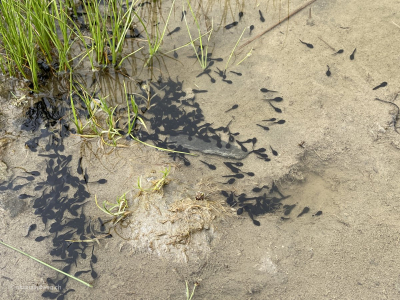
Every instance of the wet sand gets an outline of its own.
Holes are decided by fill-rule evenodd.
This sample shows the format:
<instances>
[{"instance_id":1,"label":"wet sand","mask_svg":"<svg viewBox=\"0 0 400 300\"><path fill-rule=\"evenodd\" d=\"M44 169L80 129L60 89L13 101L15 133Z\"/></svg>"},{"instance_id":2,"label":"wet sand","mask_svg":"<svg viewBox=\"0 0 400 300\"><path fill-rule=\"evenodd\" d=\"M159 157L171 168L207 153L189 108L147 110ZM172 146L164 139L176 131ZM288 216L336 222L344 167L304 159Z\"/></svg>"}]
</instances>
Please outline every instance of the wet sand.
<instances>
[{"instance_id":1,"label":"wet sand","mask_svg":"<svg viewBox=\"0 0 400 300\"><path fill-rule=\"evenodd\" d=\"M229 125L230 131L241 133L235 139L243 141L257 137L256 148L265 147L271 161L264 161L253 153L243 158L241 172L254 172L255 176L246 176L229 185L225 176L233 174L223 162L231 161L219 156L199 153L198 157L187 157L191 164L188 168L178 158L175 162L165 153L132 143L128 149L104 150L94 140L89 147L76 135L64 139L64 155L72 155L69 174L81 178L76 169L80 153L91 182L106 178L107 184L87 184L89 195L83 211L88 220L108 219L94 204L94 198L113 200L125 192L136 211L127 227L118 231L126 240L113 233L113 238L94 243L97 263L93 265L98 276L94 281L90 273L81 274L80 279L93 283L93 290L70 280L66 288L76 290L67 294L66 299L96 298L101 299L185 299L185 280L199 283L193 299L396 299L400 291L398 272L398 180L400 137L393 125L398 113L394 105L374 100L397 101L399 75L397 69L400 30L393 22L400 25L399 4L392 1L317 1L312 4L311 17L308 8L245 47L232 58L228 70L243 74L227 73L228 84L216 73L224 68L232 49L243 30L247 28L239 45L250 38L248 26L253 25L252 38L287 15L287 3L275 1L263 1L256 5L231 3L232 9L222 12L223 3L214 3L211 9L203 8L215 25L213 57L225 59L215 63L210 74L217 82L213 84L207 75L196 77L202 71L197 61L188 58L194 51L188 47L177 52L185 67L167 58L165 67L173 80L183 81L182 90L189 94L194 89L209 91L195 95L204 116L204 122L210 122L214 128ZM41 171L41 177L17 192L0 191L1 239L56 267L63 268L65 263L55 262L49 254L53 247L51 238L35 243L35 237L49 235L49 223L46 228L31 206L41 192L23 201L17 196L32 193L38 181L46 180L45 171L48 158L37 155L46 153L46 140L41 141L37 153L25 148L24 143L32 137L31 133L19 132L23 110L2 99L2 117L3 130L2 160L8 167L5 177L26 175L15 167ZM53 271L4 247L0 247L0 281L3 299L39 299L44 290L28 291L26 287L47 286L46 278L55 276ZM224 205L224 212L199 231L193 224L190 240L171 240L173 231L164 230L161 221L172 217L168 208L176 201L195 198L197 191L205 192L207 199ZM250 195L253 187L272 186L273 181L284 195L290 195L276 212L254 217L261 225L255 226L246 212L237 216L237 207L229 208L221 191ZM137 177L149 186L166 167L171 167L170 184L165 186L162 194L147 194L138 199ZM169 27L171 31L179 25L182 29L165 40L165 50L187 40L186 28L180 21L180 7ZM87 259L80 258L70 272L90 270L91 244L87 249ZM283 97L283 102L271 103L283 111L278 114L263 98ZM238 25L228 30L222 27L238 20L239 11L245 12ZM270 118L285 119L282 125L261 121ZM291 12L306 1L290 1ZM26 237L29 226L34 223L39 226ZM275 90L279 93L261 93L260 88ZM236 66L252 48L251 56ZM215 172L199 160L216 166ZM220 132L223 141L229 141L229 136ZM148 79L148 74L140 73L137 78ZM271 127L267 132L257 124ZM259 21L261 8L265 22ZM310 49L299 40L314 45ZM236 103L238 108L226 113ZM387 86L376 89L384 81ZM310 211L299 216L306 207ZM341 48L344 52L333 56ZM349 58L355 48L354 59ZM105 93L114 87L105 87ZM279 153L276 157L270 147Z\"/></svg>"}]
</instances>

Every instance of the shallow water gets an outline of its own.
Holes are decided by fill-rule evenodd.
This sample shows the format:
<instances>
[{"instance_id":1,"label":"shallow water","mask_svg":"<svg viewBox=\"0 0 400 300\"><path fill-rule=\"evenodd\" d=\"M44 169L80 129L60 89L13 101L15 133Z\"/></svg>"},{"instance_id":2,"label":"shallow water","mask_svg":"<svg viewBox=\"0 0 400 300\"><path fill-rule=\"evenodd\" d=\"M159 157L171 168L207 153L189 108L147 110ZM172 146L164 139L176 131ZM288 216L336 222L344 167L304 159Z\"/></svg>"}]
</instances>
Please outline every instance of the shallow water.
<instances>
[{"instance_id":1,"label":"shallow water","mask_svg":"<svg viewBox=\"0 0 400 300\"><path fill-rule=\"evenodd\" d=\"M387 38L387 32L398 36L398 16L392 14L394 3L363 2L363 6L342 1L318 1L281 25L240 50L242 43L260 33L287 15L288 7L286 1L260 1L252 5L241 1L210 1L195 9L203 29L212 21L214 25L210 46L213 64L204 73L189 46L168 54L176 59L158 56L152 70L142 67L147 54L143 52L126 61L121 72L91 72L88 64L79 67L77 79L98 96L108 96L109 106L118 105L117 114L122 125L126 120L123 82L128 92L148 97L143 84L151 87L151 108L142 114L148 130L140 126L135 134L144 142L160 147L192 153L196 156L169 153L121 139L121 148L108 147L97 138L85 140L74 134L67 100L60 95L67 89L63 80L49 83L41 96L46 98L23 110L2 99L2 159L9 169L1 173L6 179L1 185L1 239L40 259L93 284L91 289L64 277L6 248L1 248L1 284L6 298L56 298L185 299L185 279L191 286L198 282L194 299L267 299L396 298L398 291L397 269L398 191L397 181L399 138L390 122L397 113L392 105L373 100L377 97L391 102L397 94L397 39ZM100 225L110 218L96 207L94 199L113 202L125 192L133 213L120 226ZM168 28L173 33L165 38L161 50L167 52L187 42L188 36L181 12L182 3L177 3ZM150 189L166 168L171 168L170 181L159 193L138 192L138 178L145 189ZM225 77L223 72L231 52L244 29L242 40L230 61ZM37 117L37 107L41 117L23 130L27 115ZM145 4L145 12L154 17L160 6ZM289 11L293 11L306 1L290 1ZM34 286L55 286L62 288L45 292ZM170 5L164 2L161 9L165 21ZM144 42L132 40L126 51ZM388 82L387 86L373 90L382 82ZM193 35L196 26L190 22ZM332 55L342 48L344 53ZM263 93L260 89L276 91ZM298 40L314 45L309 47ZM354 59L349 58L355 48Z\"/></svg>"}]
</instances>

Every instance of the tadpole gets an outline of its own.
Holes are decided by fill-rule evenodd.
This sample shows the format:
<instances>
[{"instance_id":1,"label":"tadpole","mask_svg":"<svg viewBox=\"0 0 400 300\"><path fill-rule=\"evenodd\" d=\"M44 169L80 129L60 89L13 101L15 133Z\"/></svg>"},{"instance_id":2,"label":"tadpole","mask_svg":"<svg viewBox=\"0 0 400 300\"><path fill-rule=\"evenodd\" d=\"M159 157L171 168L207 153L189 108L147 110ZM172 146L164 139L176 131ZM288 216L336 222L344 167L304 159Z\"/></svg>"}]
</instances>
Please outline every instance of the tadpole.
<instances>
[{"instance_id":1,"label":"tadpole","mask_svg":"<svg viewBox=\"0 0 400 300\"><path fill-rule=\"evenodd\" d=\"M265 189L269 189L270 188L266 185L262 186L261 188L257 187L253 188L252 191L257 193L260 192L265 188Z\"/></svg>"},{"instance_id":2,"label":"tadpole","mask_svg":"<svg viewBox=\"0 0 400 300\"><path fill-rule=\"evenodd\" d=\"M258 124L255 125L259 126L263 129L267 131L269 130L269 127Z\"/></svg>"},{"instance_id":3,"label":"tadpole","mask_svg":"<svg viewBox=\"0 0 400 300\"><path fill-rule=\"evenodd\" d=\"M383 82L377 86L372 89L375 90L376 90L380 88L385 87L387 86L387 82Z\"/></svg>"},{"instance_id":4,"label":"tadpole","mask_svg":"<svg viewBox=\"0 0 400 300\"><path fill-rule=\"evenodd\" d=\"M240 179L244 178L244 174L238 173L239 174L229 175L223 175L222 177L228 178L232 177L230 178L235 178Z\"/></svg>"},{"instance_id":5,"label":"tadpole","mask_svg":"<svg viewBox=\"0 0 400 300\"><path fill-rule=\"evenodd\" d=\"M225 26L225 29L229 30L230 29L237 25L239 23L236 21L232 23Z\"/></svg>"},{"instance_id":6,"label":"tadpole","mask_svg":"<svg viewBox=\"0 0 400 300\"><path fill-rule=\"evenodd\" d=\"M40 242L44 240L46 238L48 238L44 236L40 236L36 238L35 239L36 242Z\"/></svg>"},{"instance_id":7,"label":"tadpole","mask_svg":"<svg viewBox=\"0 0 400 300\"><path fill-rule=\"evenodd\" d=\"M261 22L265 22L265 18L264 18L262 13L260 9L259 11L260 19Z\"/></svg>"},{"instance_id":8,"label":"tadpole","mask_svg":"<svg viewBox=\"0 0 400 300\"><path fill-rule=\"evenodd\" d=\"M78 163L77 172L79 174L83 174L82 161L83 157L81 157L78 159Z\"/></svg>"},{"instance_id":9,"label":"tadpole","mask_svg":"<svg viewBox=\"0 0 400 300\"><path fill-rule=\"evenodd\" d=\"M35 230L37 227L37 225L35 224L31 224L28 229L28 231L26 235L24 236L27 237L28 237L31 231Z\"/></svg>"},{"instance_id":10,"label":"tadpole","mask_svg":"<svg viewBox=\"0 0 400 300\"><path fill-rule=\"evenodd\" d=\"M335 53L332 55L335 55L343 53L344 51L345 50L341 49L339 50Z\"/></svg>"},{"instance_id":11,"label":"tadpole","mask_svg":"<svg viewBox=\"0 0 400 300\"><path fill-rule=\"evenodd\" d=\"M350 60L354 60L354 56L356 51L356 48L355 48L350 56Z\"/></svg>"},{"instance_id":12,"label":"tadpole","mask_svg":"<svg viewBox=\"0 0 400 300\"><path fill-rule=\"evenodd\" d=\"M313 49L311 48L315 48L314 47L312 44L304 42L301 40L300 41L300 42L307 46L307 47Z\"/></svg>"},{"instance_id":13,"label":"tadpole","mask_svg":"<svg viewBox=\"0 0 400 300\"><path fill-rule=\"evenodd\" d=\"M270 92L273 93L278 92L276 91L270 90L265 88L261 88L260 91L264 93Z\"/></svg>"},{"instance_id":14,"label":"tadpole","mask_svg":"<svg viewBox=\"0 0 400 300\"><path fill-rule=\"evenodd\" d=\"M176 27L173 31L170 32L166 35L168 36L172 35L174 33L179 32L181 28L180 27Z\"/></svg>"},{"instance_id":15,"label":"tadpole","mask_svg":"<svg viewBox=\"0 0 400 300\"><path fill-rule=\"evenodd\" d=\"M75 277L78 277L82 274L86 273L91 272L91 270L87 270L85 271L79 271L74 274Z\"/></svg>"},{"instance_id":16,"label":"tadpole","mask_svg":"<svg viewBox=\"0 0 400 300\"><path fill-rule=\"evenodd\" d=\"M329 65L327 65L328 71L327 69L326 74L328 77L331 76L331 73Z\"/></svg>"},{"instance_id":17,"label":"tadpole","mask_svg":"<svg viewBox=\"0 0 400 300\"><path fill-rule=\"evenodd\" d=\"M252 25L248 28L250 29L249 35L251 35L252 30L254 30L254 25Z\"/></svg>"},{"instance_id":18,"label":"tadpole","mask_svg":"<svg viewBox=\"0 0 400 300\"><path fill-rule=\"evenodd\" d=\"M282 113L282 110L281 109L276 107L271 104L271 102L268 102L271 107L276 111L274 112L281 113Z\"/></svg>"},{"instance_id":19,"label":"tadpole","mask_svg":"<svg viewBox=\"0 0 400 300\"><path fill-rule=\"evenodd\" d=\"M235 163L225 162L224 163L231 171L231 172L235 173L239 173L241 170L233 166L234 164Z\"/></svg>"},{"instance_id":20,"label":"tadpole","mask_svg":"<svg viewBox=\"0 0 400 300\"><path fill-rule=\"evenodd\" d=\"M304 207L303 211L296 217L298 217L302 216L304 214L308 213L310 211L309 207Z\"/></svg>"},{"instance_id":21,"label":"tadpole","mask_svg":"<svg viewBox=\"0 0 400 300\"><path fill-rule=\"evenodd\" d=\"M225 183L222 184L233 184L235 182L235 178L232 178L230 179Z\"/></svg>"},{"instance_id":22,"label":"tadpole","mask_svg":"<svg viewBox=\"0 0 400 300\"><path fill-rule=\"evenodd\" d=\"M97 272L95 272L93 268L92 263L90 263L91 268L92 272L91 270L91 275L93 279L96 279L98 276Z\"/></svg>"},{"instance_id":23,"label":"tadpole","mask_svg":"<svg viewBox=\"0 0 400 300\"><path fill-rule=\"evenodd\" d=\"M212 164L210 164L204 161L200 160L200 162L201 162L207 166L208 168L212 170L216 170L216 166Z\"/></svg>"},{"instance_id":24,"label":"tadpole","mask_svg":"<svg viewBox=\"0 0 400 300\"><path fill-rule=\"evenodd\" d=\"M196 94L199 93L206 93L209 91L207 90L202 90L192 89L192 92Z\"/></svg>"},{"instance_id":25,"label":"tadpole","mask_svg":"<svg viewBox=\"0 0 400 300\"><path fill-rule=\"evenodd\" d=\"M270 146L270 148L272 152L273 155L276 156L278 155L278 152L276 151Z\"/></svg>"},{"instance_id":26,"label":"tadpole","mask_svg":"<svg viewBox=\"0 0 400 300\"><path fill-rule=\"evenodd\" d=\"M92 251L91 262L96 263L97 263L97 257L98 256L94 255L94 247L93 245Z\"/></svg>"},{"instance_id":27,"label":"tadpole","mask_svg":"<svg viewBox=\"0 0 400 300\"><path fill-rule=\"evenodd\" d=\"M232 73L238 76L242 76L242 73L235 72L233 71L229 71Z\"/></svg>"},{"instance_id":28,"label":"tadpole","mask_svg":"<svg viewBox=\"0 0 400 300\"><path fill-rule=\"evenodd\" d=\"M263 99L267 101L279 102L283 101L283 98L281 97L274 97L276 98L268 99Z\"/></svg>"},{"instance_id":29,"label":"tadpole","mask_svg":"<svg viewBox=\"0 0 400 300\"><path fill-rule=\"evenodd\" d=\"M226 113L232 110L237 109L239 105L236 104L234 105L229 109L226 111L224 112Z\"/></svg>"}]
</instances>

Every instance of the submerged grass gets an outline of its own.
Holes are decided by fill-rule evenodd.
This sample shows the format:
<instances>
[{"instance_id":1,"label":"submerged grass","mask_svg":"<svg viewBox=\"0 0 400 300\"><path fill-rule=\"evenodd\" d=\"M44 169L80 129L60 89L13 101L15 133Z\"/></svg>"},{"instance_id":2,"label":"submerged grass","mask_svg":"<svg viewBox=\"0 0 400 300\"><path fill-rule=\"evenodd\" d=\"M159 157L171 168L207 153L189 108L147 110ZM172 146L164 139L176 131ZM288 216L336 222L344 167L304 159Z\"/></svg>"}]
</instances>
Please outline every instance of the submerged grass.
<instances>
[{"instance_id":1,"label":"submerged grass","mask_svg":"<svg viewBox=\"0 0 400 300\"><path fill-rule=\"evenodd\" d=\"M148 46L149 57L146 61L145 66L149 66L152 65L153 58L156 54L160 52L160 48L163 42L167 28L169 20L175 4L175 0L173 0L169 14L164 26L164 27L162 34L159 29L158 24L156 24L156 28L155 35L150 33L148 32L150 32L143 19L139 15L136 11L132 11L136 16L141 24L142 24L144 31L146 35L146 39Z\"/></svg>"},{"instance_id":2,"label":"submerged grass","mask_svg":"<svg viewBox=\"0 0 400 300\"><path fill-rule=\"evenodd\" d=\"M95 195L95 202L98 208L105 213L113 217L112 221L113 225L117 224L133 212L127 210L128 208L128 202L126 198L126 193L124 193L124 194L117 198L116 203L113 203L106 201L103 202L103 207L99 206L97 199L97 195Z\"/></svg>"},{"instance_id":3,"label":"submerged grass","mask_svg":"<svg viewBox=\"0 0 400 300\"><path fill-rule=\"evenodd\" d=\"M192 300L194 296L195 290L198 285L198 283L194 283L194 285L191 294L189 290L189 285L187 280L185 281L186 285L186 296L187 300Z\"/></svg>"},{"instance_id":4,"label":"submerged grass","mask_svg":"<svg viewBox=\"0 0 400 300\"><path fill-rule=\"evenodd\" d=\"M138 178L137 187L140 191L141 192L159 192L162 190L163 186L167 185L169 181L167 177L171 171L171 170L170 166L169 168L165 168L163 172L162 170L161 172L163 175L161 179L154 181L152 187L149 189L144 189L141 183L141 177Z\"/></svg>"},{"instance_id":5,"label":"submerged grass","mask_svg":"<svg viewBox=\"0 0 400 300\"><path fill-rule=\"evenodd\" d=\"M184 16L185 22L189 36L190 40L190 44L192 45L193 49L202 69L206 69L208 64L208 44L210 40L211 35L213 31L213 25L211 25L211 29L204 35L208 35L207 40L207 45L205 45L202 37L205 36L201 34L201 30L200 25L193 10L189 1L187 1L188 6L191 13L194 19L198 32L199 37L195 40L199 39L199 43L198 50L197 50L193 39L191 34L185 13L183 14Z\"/></svg>"},{"instance_id":6,"label":"submerged grass","mask_svg":"<svg viewBox=\"0 0 400 300\"><path fill-rule=\"evenodd\" d=\"M26 256L48 267L62 274L79 282L89 287L93 287L93 286L78 278L62 271L40 260L18 249L8 244L1 241L0 240L0 244L1 244Z\"/></svg>"}]
</instances>

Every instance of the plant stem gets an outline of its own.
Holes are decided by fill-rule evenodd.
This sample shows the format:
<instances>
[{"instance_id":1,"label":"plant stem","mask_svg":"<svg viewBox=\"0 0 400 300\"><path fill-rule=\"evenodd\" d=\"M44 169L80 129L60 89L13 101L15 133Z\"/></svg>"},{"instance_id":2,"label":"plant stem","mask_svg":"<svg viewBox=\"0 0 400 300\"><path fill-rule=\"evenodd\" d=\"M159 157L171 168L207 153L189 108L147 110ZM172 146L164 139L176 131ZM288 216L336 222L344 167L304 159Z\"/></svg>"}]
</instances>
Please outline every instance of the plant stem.
<instances>
[{"instance_id":1,"label":"plant stem","mask_svg":"<svg viewBox=\"0 0 400 300\"><path fill-rule=\"evenodd\" d=\"M1 241L0 240L0 244L1 244L14 250L36 261L56 271L77 281L89 287L93 287L93 286L78 278L62 271L30 255L12 246Z\"/></svg>"}]
</instances>

